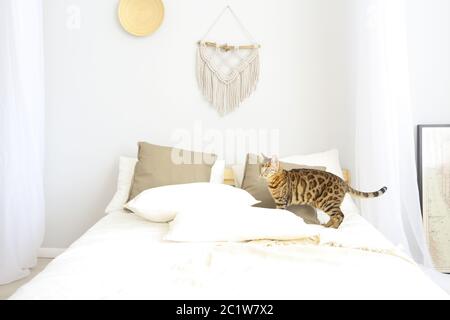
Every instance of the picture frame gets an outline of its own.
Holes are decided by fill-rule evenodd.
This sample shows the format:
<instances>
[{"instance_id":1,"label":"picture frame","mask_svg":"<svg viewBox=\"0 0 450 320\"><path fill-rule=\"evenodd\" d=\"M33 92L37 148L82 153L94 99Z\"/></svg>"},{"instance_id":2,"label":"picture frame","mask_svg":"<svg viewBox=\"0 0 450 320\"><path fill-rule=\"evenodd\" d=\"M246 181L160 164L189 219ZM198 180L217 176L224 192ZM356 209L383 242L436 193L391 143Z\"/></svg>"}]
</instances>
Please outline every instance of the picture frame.
<instances>
[{"instance_id":1,"label":"picture frame","mask_svg":"<svg viewBox=\"0 0 450 320\"><path fill-rule=\"evenodd\" d=\"M418 125L418 174L420 197L424 227L426 238L434 265L437 270L446 273L450 273L450 125Z\"/></svg>"}]
</instances>

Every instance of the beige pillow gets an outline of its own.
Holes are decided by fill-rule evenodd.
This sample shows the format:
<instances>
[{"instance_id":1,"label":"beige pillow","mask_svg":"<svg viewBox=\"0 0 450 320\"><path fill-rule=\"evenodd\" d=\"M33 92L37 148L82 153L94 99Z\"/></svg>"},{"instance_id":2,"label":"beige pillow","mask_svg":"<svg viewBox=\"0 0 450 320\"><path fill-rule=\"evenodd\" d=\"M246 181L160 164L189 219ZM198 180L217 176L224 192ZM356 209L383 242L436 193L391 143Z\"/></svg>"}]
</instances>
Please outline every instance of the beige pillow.
<instances>
[{"instance_id":1,"label":"beige pillow","mask_svg":"<svg viewBox=\"0 0 450 320\"><path fill-rule=\"evenodd\" d=\"M276 208L276 205L268 189L266 181L260 177L260 166L258 162L258 156L249 154L247 156L243 180L241 188L247 191L255 198L262 202L254 206L256 207L269 208ZM304 219L306 223L313 224L321 224L317 218L317 214L316 209L310 206L292 206L287 209ZM308 168L306 169L327 170L323 167L312 167L280 162L283 169L287 170Z\"/></svg>"},{"instance_id":2,"label":"beige pillow","mask_svg":"<svg viewBox=\"0 0 450 320\"><path fill-rule=\"evenodd\" d=\"M130 193L129 200L133 199L142 192L148 189L164 186L171 185L204 182L210 182L211 170L213 165L217 158L217 155L189 151L168 147L154 145L143 142L139 142L138 161L135 168L134 177ZM173 155L176 155L176 159L173 159ZM180 161L182 157L185 161Z\"/></svg>"}]
</instances>

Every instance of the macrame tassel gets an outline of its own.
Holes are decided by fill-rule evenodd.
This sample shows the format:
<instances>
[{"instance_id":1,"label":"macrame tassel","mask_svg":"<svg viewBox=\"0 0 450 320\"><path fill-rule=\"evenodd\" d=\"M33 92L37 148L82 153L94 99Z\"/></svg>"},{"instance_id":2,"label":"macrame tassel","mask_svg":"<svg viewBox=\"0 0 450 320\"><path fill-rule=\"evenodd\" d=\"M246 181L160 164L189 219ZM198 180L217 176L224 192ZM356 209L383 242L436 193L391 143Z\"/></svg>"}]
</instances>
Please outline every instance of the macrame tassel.
<instances>
[{"instance_id":1,"label":"macrame tassel","mask_svg":"<svg viewBox=\"0 0 450 320\"><path fill-rule=\"evenodd\" d=\"M220 72L214 69L211 63L202 52L203 45L199 45L197 57L197 80L200 88L207 101L215 107L222 117L238 108L240 104L252 94L256 88L259 78L260 71L259 54L257 50L247 59L242 62L230 76L221 75Z\"/></svg>"}]
</instances>

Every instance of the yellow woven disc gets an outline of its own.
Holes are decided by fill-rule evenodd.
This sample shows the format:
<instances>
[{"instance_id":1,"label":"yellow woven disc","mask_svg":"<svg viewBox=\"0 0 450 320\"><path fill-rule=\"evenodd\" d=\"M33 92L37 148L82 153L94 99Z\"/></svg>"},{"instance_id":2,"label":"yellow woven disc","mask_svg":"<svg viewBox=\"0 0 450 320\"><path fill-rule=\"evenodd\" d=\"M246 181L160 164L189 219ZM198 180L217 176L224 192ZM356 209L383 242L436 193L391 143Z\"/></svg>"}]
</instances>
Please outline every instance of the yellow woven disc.
<instances>
[{"instance_id":1,"label":"yellow woven disc","mask_svg":"<svg viewBox=\"0 0 450 320\"><path fill-rule=\"evenodd\" d=\"M161 0L121 0L118 9L119 20L124 29L131 34L137 36L146 36L155 32L162 24L164 17L164 6Z\"/></svg>"}]
</instances>

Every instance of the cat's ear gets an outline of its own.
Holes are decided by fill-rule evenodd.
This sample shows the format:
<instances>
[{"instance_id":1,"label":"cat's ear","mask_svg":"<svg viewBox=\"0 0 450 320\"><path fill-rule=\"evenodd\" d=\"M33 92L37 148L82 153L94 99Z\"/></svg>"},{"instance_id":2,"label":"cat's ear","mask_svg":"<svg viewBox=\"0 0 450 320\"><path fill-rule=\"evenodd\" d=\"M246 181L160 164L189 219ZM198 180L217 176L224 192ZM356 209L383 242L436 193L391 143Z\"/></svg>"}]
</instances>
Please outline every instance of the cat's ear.
<instances>
[{"instance_id":1,"label":"cat's ear","mask_svg":"<svg viewBox=\"0 0 450 320\"><path fill-rule=\"evenodd\" d=\"M280 163L279 162L278 156L274 155L271 159L271 161L270 159L272 165L278 168Z\"/></svg>"},{"instance_id":2,"label":"cat's ear","mask_svg":"<svg viewBox=\"0 0 450 320\"><path fill-rule=\"evenodd\" d=\"M263 159L263 163L266 163L271 161L272 160L263 153L261 153L262 159Z\"/></svg>"}]
</instances>

